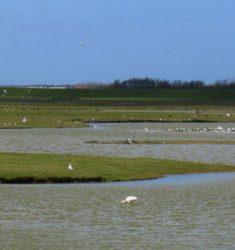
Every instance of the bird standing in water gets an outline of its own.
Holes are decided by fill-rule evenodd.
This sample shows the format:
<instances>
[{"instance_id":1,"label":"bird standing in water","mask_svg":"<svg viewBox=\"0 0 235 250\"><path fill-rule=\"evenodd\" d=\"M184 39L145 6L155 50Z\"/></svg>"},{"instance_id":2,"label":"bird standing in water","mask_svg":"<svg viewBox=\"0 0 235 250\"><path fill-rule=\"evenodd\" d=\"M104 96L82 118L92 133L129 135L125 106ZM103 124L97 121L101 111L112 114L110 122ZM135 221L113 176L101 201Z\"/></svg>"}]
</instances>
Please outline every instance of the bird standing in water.
<instances>
[{"instance_id":1,"label":"bird standing in water","mask_svg":"<svg viewBox=\"0 0 235 250\"><path fill-rule=\"evenodd\" d=\"M135 196L128 196L126 199L121 201L121 203L129 203L137 200L138 198Z\"/></svg>"}]
</instances>

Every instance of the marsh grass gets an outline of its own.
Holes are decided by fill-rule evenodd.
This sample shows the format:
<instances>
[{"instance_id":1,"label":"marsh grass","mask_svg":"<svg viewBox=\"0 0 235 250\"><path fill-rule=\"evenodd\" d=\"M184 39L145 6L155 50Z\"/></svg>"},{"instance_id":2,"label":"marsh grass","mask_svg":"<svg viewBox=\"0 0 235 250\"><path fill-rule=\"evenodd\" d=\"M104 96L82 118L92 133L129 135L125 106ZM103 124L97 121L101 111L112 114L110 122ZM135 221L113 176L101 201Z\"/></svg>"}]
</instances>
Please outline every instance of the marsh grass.
<instances>
[{"instance_id":1,"label":"marsh grass","mask_svg":"<svg viewBox=\"0 0 235 250\"><path fill-rule=\"evenodd\" d=\"M112 181L140 180L147 179L158 178L168 174L196 173L230 171L235 171L235 166L188 162L169 160L163 160L143 158L132 158L110 157L86 156L69 155L47 154L6 153L0 153L0 181L3 183L46 183L55 182L59 183L70 182ZM70 172L67 168L70 162L74 166L74 170Z\"/></svg>"},{"instance_id":2,"label":"marsh grass","mask_svg":"<svg viewBox=\"0 0 235 250\"><path fill-rule=\"evenodd\" d=\"M235 104L235 89L112 89L108 88L104 89L78 89L70 88L62 89L34 88L4 87L0 87L0 102L5 103L71 103L85 103L90 105L100 103L108 103L111 105L116 105L119 103L128 103L129 105L138 104L138 101L141 105L152 102L160 105L170 103L171 105L184 103L188 105L193 104L191 105L200 104L207 105L211 104L222 105L226 104L231 105Z\"/></svg>"},{"instance_id":3,"label":"marsh grass","mask_svg":"<svg viewBox=\"0 0 235 250\"><path fill-rule=\"evenodd\" d=\"M74 128L87 126L87 123L98 122L188 122L235 122L235 111L230 106L229 112L227 108L228 107L221 107L216 109L208 108L208 111L205 106L200 112L197 110L189 110L185 107L182 107L178 110L166 111L172 107L166 106L165 111L156 107L149 107L149 109L142 109L136 110L137 107L132 108L128 107L125 111L122 107L116 107L115 111L111 108L106 106L102 107L93 108L86 106L53 105L15 105L0 105L0 128ZM228 117L225 113L230 112L232 114ZM24 117L28 120L25 122L21 122Z\"/></svg>"},{"instance_id":4,"label":"marsh grass","mask_svg":"<svg viewBox=\"0 0 235 250\"><path fill-rule=\"evenodd\" d=\"M64 128L83 127L90 122L235 122L235 90L217 89L153 89L134 89L130 90L98 89L46 89L9 87L0 89L0 128ZM27 118L27 122L22 123L23 116ZM229 117L225 114L232 113ZM152 112L153 110L162 112Z\"/></svg>"},{"instance_id":5,"label":"marsh grass","mask_svg":"<svg viewBox=\"0 0 235 250\"><path fill-rule=\"evenodd\" d=\"M227 144L231 145L235 144L235 141L229 140L219 140L221 141L215 140L145 140L141 141L133 140L132 139L131 144L194 144L198 145L205 144ZM93 144L129 144L131 143L127 140L123 141L98 141L94 140L92 141L87 141L84 143Z\"/></svg>"}]
</instances>

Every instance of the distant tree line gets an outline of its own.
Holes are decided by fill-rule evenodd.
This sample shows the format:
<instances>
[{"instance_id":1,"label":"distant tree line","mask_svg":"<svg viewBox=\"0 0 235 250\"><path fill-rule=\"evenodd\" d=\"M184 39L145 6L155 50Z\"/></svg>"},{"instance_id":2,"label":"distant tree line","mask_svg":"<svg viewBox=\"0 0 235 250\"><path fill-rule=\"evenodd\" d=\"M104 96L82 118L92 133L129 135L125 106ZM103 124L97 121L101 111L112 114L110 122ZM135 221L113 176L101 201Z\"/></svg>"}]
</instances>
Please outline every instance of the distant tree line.
<instances>
[{"instance_id":1,"label":"distant tree line","mask_svg":"<svg viewBox=\"0 0 235 250\"><path fill-rule=\"evenodd\" d=\"M143 78L130 78L132 79L124 80L125 81L116 80L112 83L107 86L114 89L157 89L155 88L164 89L198 89L207 88L231 89L235 89L235 80L219 80L212 84L206 85L204 81L198 80L186 81L176 80L172 81L163 79L163 80L159 79Z\"/></svg>"}]
</instances>

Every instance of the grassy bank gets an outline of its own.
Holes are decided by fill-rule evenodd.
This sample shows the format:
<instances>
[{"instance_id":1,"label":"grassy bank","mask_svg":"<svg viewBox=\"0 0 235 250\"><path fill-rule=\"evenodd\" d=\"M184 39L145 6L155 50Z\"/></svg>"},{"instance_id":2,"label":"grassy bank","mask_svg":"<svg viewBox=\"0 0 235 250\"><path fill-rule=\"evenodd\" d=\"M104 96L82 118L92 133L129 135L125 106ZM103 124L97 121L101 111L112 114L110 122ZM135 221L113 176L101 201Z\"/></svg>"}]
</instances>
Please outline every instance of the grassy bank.
<instances>
[{"instance_id":1,"label":"grassy bank","mask_svg":"<svg viewBox=\"0 0 235 250\"><path fill-rule=\"evenodd\" d=\"M47 154L36 154L14 153L0 153L0 179L1 183L47 183L86 182L117 181L136 180L158 178L168 174L197 173L210 172L235 171L235 166L187 162L168 160L160 160L141 158L129 158L86 156L65 155ZM67 167L70 163L73 165L74 169L73 171L68 170Z\"/></svg>"},{"instance_id":2,"label":"grassy bank","mask_svg":"<svg viewBox=\"0 0 235 250\"><path fill-rule=\"evenodd\" d=\"M14 104L10 105L0 105L0 128L64 128L83 127L90 122L235 122L235 107L220 106L218 107L208 106L210 107L201 106L195 107L198 109L190 109L190 107L182 106L176 108L175 106L165 106L160 108L157 106L144 107L117 107L114 109L107 106L101 106L94 108L86 106L54 105L19 105ZM228 117L227 113L231 113Z\"/></svg>"},{"instance_id":3,"label":"grassy bank","mask_svg":"<svg viewBox=\"0 0 235 250\"><path fill-rule=\"evenodd\" d=\"M192 144L196 145L211 144L217 144L221 145L226 144L231 145L235 144L235 141L231 140L219 140L221 141L215 140L175 140L142 140L144 141L131 140L129 141L127 140L123 141L88 141L84 143L93 144L175 144L184 144L188 145Z\"/></svg>"},{"instance_id":4,"label":"grassy bank","mask_svg":"<svg viewBox=\"0 0 235 250\"><path fill-rule=\"evenodd\" d=\"M235 90L221 89L134 89L130 90L98 89L47 89L6 87L0 89L0 128L64 128L83 127L90 122L235 122Z\"/></svg>"},{"instance_id":5,"label":"grassy bank","mask_svg":"<svg viewBox=\"0 0 235 250\"><path fill-rule=\"evenodd\" d=\"M88 105L107 104L110 106L137 105L139 106L152 104L156 105L167 105L165 104L176 105L186 104L189 105L212 105L235 105L235 89L67 89L31 88L5 87L0 87L0 103L29 103L33 104L38 103L54 103L84 104Z\"/></svg>"}]
</instances>

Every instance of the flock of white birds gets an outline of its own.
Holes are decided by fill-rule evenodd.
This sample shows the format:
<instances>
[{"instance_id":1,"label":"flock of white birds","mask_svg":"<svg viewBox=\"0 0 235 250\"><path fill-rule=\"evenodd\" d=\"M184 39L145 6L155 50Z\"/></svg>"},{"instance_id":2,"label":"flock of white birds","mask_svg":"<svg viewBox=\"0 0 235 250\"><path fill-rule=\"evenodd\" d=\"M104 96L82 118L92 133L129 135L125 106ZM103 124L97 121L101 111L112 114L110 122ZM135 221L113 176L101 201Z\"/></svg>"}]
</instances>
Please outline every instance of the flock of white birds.
<instances>
[{"instance_id":1,"label":"flock of white birds","mask_svg":"<svg viewBox=\"0 0 235 250\"><path fill-rule=\"evenodd\" d=\"M235 132L235 128L223 128L223 127L219 125L220 126L218 126L214 128L213 127L207 128L194 128L196 129L190 128L176 128L175 131L180 132ZM171 131L171 129L168 129L168 131Z\"/></svg>"}]
</instances>

